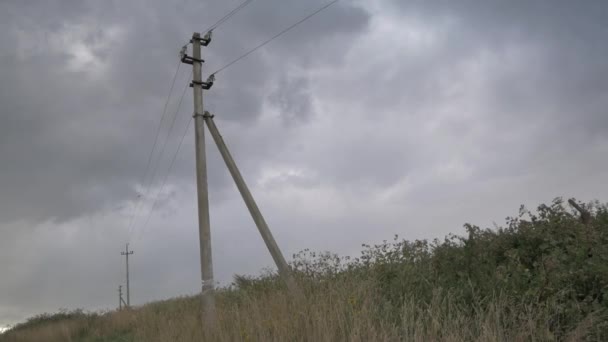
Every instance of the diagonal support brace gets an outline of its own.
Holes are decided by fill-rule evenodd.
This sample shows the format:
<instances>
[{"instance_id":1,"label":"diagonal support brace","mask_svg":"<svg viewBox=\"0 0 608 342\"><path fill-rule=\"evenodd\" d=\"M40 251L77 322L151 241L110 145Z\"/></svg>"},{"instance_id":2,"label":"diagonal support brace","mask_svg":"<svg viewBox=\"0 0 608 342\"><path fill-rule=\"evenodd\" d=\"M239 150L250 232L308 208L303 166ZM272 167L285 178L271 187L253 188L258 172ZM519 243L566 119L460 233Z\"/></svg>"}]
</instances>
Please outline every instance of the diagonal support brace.
<instances>
[{"instance_id":1,"label":"diagonal support brace","mask_svg":"<svg viewBox=\"0 0 608 342\"><path fill-rule=\"evenodd\" d=\"M264 218L242 176L223 139L217 127L214 122L213 117L210 113L206 112L203 116L206 124L233 179L268 249L278 269L279 274L287 286L289 290L294 296L299 297L303 295L293 276L289 267Z\"/></svg>"}]
</instances>

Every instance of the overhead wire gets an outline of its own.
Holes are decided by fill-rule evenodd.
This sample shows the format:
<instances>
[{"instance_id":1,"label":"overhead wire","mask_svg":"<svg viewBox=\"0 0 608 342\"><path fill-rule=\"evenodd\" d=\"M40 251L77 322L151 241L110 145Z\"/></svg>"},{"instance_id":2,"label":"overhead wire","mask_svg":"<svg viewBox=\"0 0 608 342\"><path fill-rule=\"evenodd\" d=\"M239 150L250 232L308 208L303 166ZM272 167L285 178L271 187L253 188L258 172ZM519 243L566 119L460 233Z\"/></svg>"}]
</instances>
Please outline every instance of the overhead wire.
<instances>
[{"instance_id":1,"label":"overhead wire","mask_svg":"<svg viewBox=\"0 0 608 342\"><path fill-rule=\"evenodd\" d=\"M334 0L330 2L319 8L310 14L286 28L281 31L265 41L253 48L248 51L242 55L228 63L211 74L214 75L222 71L236 63L272 41L277 38L286 33L297 26L329 7L340 0Z\"/></svg>"},{"instance_id":2,"label":"overhead wire","mask_svg":"<svg viewBox=\"0 0 608 342\"><path fill-rule=\"evenodd\" d=\"M177 148L174 153L165 176L159 189L154 198L154 200L150 210L140 230L143 231L147 225L153 213L156 208L158 201L165 187L168 177L171 172L184 140L185 136L186 136L192 121L191 117L183 133ZM178 104L177 112L179 112L179 109L187 88L186 86ZM190 80L186 83L189 84Z\"/></svg>"},{"instance_id":3,"label":"overhead wire","mask_svg":"<svg viewBox=\"0 0 608 342\"><path fill-rule=\"evenodd\" d=\"M328 3L320 7L314 11L271 37L215 71L210 75L214 75L228 68L266 45L326 9L340 0L333 0ZM171 160L168 170L154 199L145 221L142 226L142 230L146 227L157 205L160 195L164 189L168 177L172 170L176 159L192 121L192 118L190 118ZM203 32L208 32L215 29L227 21L231 17L254 0L246 0L215 23ZM178 113L188 85L191 79L189 79L180 98L171 126L172 128ZM130 228L129 238L130 240L135 224ZM169 134L162 149L161 156L163 154L168 138ZM171 88L172 89L175 82L175 75L173 81ZM167 105L165 103L165 112Z\"/></svg>"},{"instance_id":4,"label":"overhead wire","mask_svg":"<svg viewBox=\"0 0 608 342\"><path fill-rule=\"evenodd\" d=\"M168 94L164 105L163 110L160 121L157 128L154 141L148 159L143 179L144 187L145 189L146 180L148 176L148 172L150 169L153 157L158 141L163 122L167 112L168 105L170 101L173 90L177 77L181 64L182 62L178 61ZM132 226L142 198L141 194L137 197L135 207L130 217L128 226L129 232L132 230Z\"/></svg>"},{"instance_id":5,"label":"overhead wire","mask_svg":"<svg viewBox=\"0 0 608 342\"><path fill-rule=\"evenodd\" d=\"M158 157L158 162L153 168L152 176L144 198L146 198L151 188L152 188L154 179L156 178L157 172L161 163L164 152L169 141L170 136L176 121L176 119L179 113L179 109L189 82L187 82L186 86L179 101L178 106L172 118L170 126L163 144ZM130 238L132 231L136 227L137 218L136 216L134 224L131 228L129 234Z\"/></svg>"},{"instance_id":6,"label":"overhead wire","mask_svg":"<svg viewBox=\"0 0 608 342\"><path fill-rule=\"evenodd\" d=\"M208 32L213 30L217 28L225 22L227 21L234 15L242 9L251 3L254 0L245 0L245 1L225 15L215 23L205 30L202 32Z\"/></svg>"},{"instance_id":7,"label":"overhead wire","mask_svg":"<svg viewBox=\"0 0 608 342\"><path fill-rule=\"evenodd\" d=\"M173 128L184 98L187 89L191 79L191 76L186 83L183 90L179 100L168 132L159 156L159 162L156 166L154 170L152 180L155 178L158 168L166 147L168 143L170 134ZM129 241L137 225L135 223L131 228L129 232ZM152 185L152 181L147 192L148 193L153 184ZM156 196L151 197L156 198L159 193L157 192ZM166 175L165 178L166 181ZM181 141L180 144L181 146ZM164 187L164 182L163 185Z\"/></svg>"},{"instance_id":8,"label":"overhead wire","mask_svg":"<svg viewBox=\"0 0 608 342\"><path fill-rule=\"evenodd\" d=\"M178 61L178 65L174 76L172 82L169 95L165 103L162 116L156 134L152 150L149 156L146 168L146 172L143 179L145 192L142 196L141 193L137 198L136 204L133 213L130 218L128 227L129 231L129 239L130 239L137 222L137 214L143 197L144 201L147 197L155 177L158 164L149 182L146 181L153 159L154 151L157 145L163 121L166 114L169 101L177 76L181 62L182 61ZM252 2L254 0L245 0L236 7L222 17L204 31L202 32L208 32L217 28L229 20L233 16ZM175 115L174 117L167 138L158 159L161 159L171 130L175 121Z\"/></svg>"}]
</instances>

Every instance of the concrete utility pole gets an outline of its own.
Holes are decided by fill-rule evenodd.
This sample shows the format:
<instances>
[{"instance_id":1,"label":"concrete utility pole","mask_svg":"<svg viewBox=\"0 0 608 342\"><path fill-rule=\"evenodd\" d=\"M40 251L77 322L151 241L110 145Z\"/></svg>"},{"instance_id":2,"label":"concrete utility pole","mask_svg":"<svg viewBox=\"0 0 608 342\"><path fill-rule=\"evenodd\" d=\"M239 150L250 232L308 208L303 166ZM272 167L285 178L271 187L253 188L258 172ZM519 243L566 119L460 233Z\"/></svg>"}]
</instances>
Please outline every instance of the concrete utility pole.
<instances>
[{"instance_id":1,"label":"concrete utility pole","mask_svg":"<svg viewBox=\"0 0 608 342\"><path fill-rule=\"evenodd\" d=\"M240 172L227 147L212 117L214 116L205 111L204 119L210 132L241 195L277 267L281 276L292 293L299 295L300 291L291 273L288 265L265 220L260 211Z\"/></svg>"},{"instance_id":2,"label":"concrete utility pole","mask_svg":"<svg viewBox=\"0 0 608 342\"><path fill-rule=\"evenodd\" d=\"M225 162L262 237L278 268L280 274L291 292L297 296L302 295L278 246L234 161L213 120L213 116L203 110L203 89L210 89L214 81L213 73L204 83L202 79L201 70L203 61L201 57L201 46L207 46L211 40L211 30L202 39L199 33L195 32L191 40L193 52L191 57L186 54L186 45L181 49L181 62L194 66L191 86L194 93L194 106L196 169L200 248L202 284L202 322L204 328L212 328L216 323L210 228L209 208L206 161L204 134L204 127L206 123Z\"/></svg>"},{"instance_id":3,"label":"concrete utility pole","mask_svg":"<svg viewBox=\"0 0 608 342\"><path fill-rule=\"evenodd\" d=\"M127 242L125 252L121 252L121 255L125 255L126 257L126 282L127 296L126 307L130 307L130 295L129 276L129 255L134 253L133 251L129 251L129 245Z\"/></svg>"},{"instance_id":4,"label":"concrete utility pole","mask_svg":"<svg viewBox=\"0 0 608 342\"><path fill-rule=\"evenodd\" d=\"M200 38L200 33L195 32L192 37L191 41L192 45L192 57L187 56L184 49L182 52L182 62L193 65L193 72L192 81L194 104L195 144L198 211L201 273L202 283L201 289L202 313L203 327L212 328L215 324L215 307L213 270L210 225L208 193L203 112L203 89L209 89L212 83L212 78L206 82L202 82L202 70L201 45L207 46L211 39L211 32L207 33L204 38Z\"/></svg>"},{"instance_id":5,"label":"concrete utility pole","mask_svg":"<svg viewBox=\"0 0 608 342\"><path fill-rule=\"evenodd\" d=\"M122 285L119 285L119 290L118 288L119 296L119 310L122 310L123 306L124 307L126 308L127 306L123 298L122 293Z\"/></svg>"}]
</instances>

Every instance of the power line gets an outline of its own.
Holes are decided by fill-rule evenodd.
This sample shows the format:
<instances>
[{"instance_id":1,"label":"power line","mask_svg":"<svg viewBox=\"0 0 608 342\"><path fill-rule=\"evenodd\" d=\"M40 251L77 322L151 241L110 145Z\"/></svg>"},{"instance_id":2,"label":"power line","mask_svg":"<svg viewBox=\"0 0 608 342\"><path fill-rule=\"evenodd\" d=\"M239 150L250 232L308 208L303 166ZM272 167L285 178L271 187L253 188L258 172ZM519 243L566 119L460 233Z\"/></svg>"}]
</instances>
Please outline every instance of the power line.
<instances>
[{"instance_id":1,"label":"power line","mask_svg":"<svg viewBox=\"0 0 608 342\"><path fill-rule=\"evenodd\" d=\"M191 117L183 133L177 148L173 155L171 162L160 187L154 198L153 204L141 229L145 229L156 207L160 195L164 189L168 177L171 172L176 159L192 121ZM184 88L184 92L183 92L177 107L176 114L177 115L186 91L188 87L186 86L190 83L190 79Z\"/></svg>"},{"instance_id":2,"label":"power line","mask_svg":"<svg viewBox=\"0 0 608 342\"><path fill-rule=\"evenodd\" d=\"M155 149L160 135L160 131L166 114L168 105L175 83L181 63L181 61L179 61L175 72L167 99L165 103L161 120L158 127L152 149L149 156L143 180L145 192L143 195L138 196L135 207L129 221L129 241L135 227L137 214L139 211L140 204L143 198L147 197L158 168L158 163L154 170L151 178L148 183L146 181L152 162ZM221 18L208 28L205 32L211 31L223 24L245 7L250 4L253 0L246 0ZM164 144L159 156L159 164L162 159L162 156L177 115L179 110L179 106L184 96L186 88L185 88L179 103L178 108L172 122ZM165 186L163 181L163 185L161 188Z\"/></svg>"},{"instance_id":3,"label":"power line","mask_svg":"<svg viewBox=\"0 0 608 342\"><path fill-rule=\"evenodd\" d=\"M155 209L158 202L159 196L164 189L169 174L171 173L173 165L180 150L184 139L192 122L192 119L190 119L187 125L183 135L181 139L177 149L173 157L167 173L166 174L162 184L156 197L154 201L150 211L142 227L142 231L146 227Z\"/></svg>"},{"instance_id":4,"label":"power line","mask_svg":"<svg viewBox=\"0 0 608 342\"><path fill-rule=\"evenodd\" d=\"M237 58L228 63L211 74L216 74L226 69L264 46L324 10L340 0L333 0L286 28L260 44L256 46ZM164 178L161 186L155 197L153 204L144 224L142 228L146 226L156 206L158 200L158 196L164 188L168 176L171 171L188 129L192 120L190 119L178 146L176 151L173 156L168 170ZM144 178L144 182L151 163L152 157L160 132L161 125L165 116L167 107L175 82L180 63L178 63L178 67L174 76L170 90L169 96L167 99L159 125L152 151L149 157L148 164ZM254 0L246 0L208 28L205 32L207 32L215 29L224 23L240 10L249 4ZM179 101L177 109L172 121L170 129L164 144L159 158L162 158L169 136L174 124L187 88L186 86ZM135 226L133 222L135 216L135 212L131 218L129 237L130 238ZM155 175L158 168L158 163L146 192L146 197L152 185L151 183ZM137 210L141 201L138 201L136 208Z\"/></svg>"},{"instance_id":5,"label":"power line","mask_svg":"<svg viewBox=\"0 0 608 342\"><path fill-rule=\"evenodd\" d=\"M181 63L178 61L166 101L165 102L163 110L160 121L158 125L153 145L149 155L144 175L143 182L145 188L146 181L151 164L153 155L159 138L161 129L165 116L167 112L167 109L180 67ZM138 196L136 201L136 205L130 218L128 228L130 232L132 228L133 221L138 210L142 195Z\"/></svg>"},{"instance_id":6,"label":"power line","mask_svg":"<svg viewBox=\"0 0 608 342\"><path fill-rule=\"evenodd\" d=\"M254 52L272 41L310 18L329 7L340 0L333 0L297 22L288 27L262 43L250 50L244 54L225 65L216 71L211 74L216 74L220 72Z\"/></svg>"},{"instance_id":7,"label":"power line","mask_svg":"<svg viewBox=\"0 0 608 342\"><path fill-rule=\"evenodd\" d=\"M249 4L254 0L245 0L245 1L228 13L207 29L202 32L206 32L205 33L215 29L221 25L225 22L231 17L243 8Z\"/></svg>"},{"instance_id":8,"label":"power line","mask_svg":"<svg viewBox=\"0 0 608 342\"><path fill-rule=\"evenodd\" d=\"M187 82L181 97L174 115L173 115L171 123L158 157L158 162L153 168L152 176L144 197L148 197L147 196L152 186L162 159L165 150L168 143L171 132L175 124L176 119L179 113L179 110L189 82ZM137 216L133 225L130 230L129 237L130 237L132 232L135 228L137 220Z\"/></svg>"},{"instance_id":9,"label":"power line","mask_svg":"<svg viewBox=\"0 0 608 342\"><path fill-rule=\"evenodd\" d=\"M152 181L155 177L163 154L169 139L170 134L180 110L181 104L183 100L187 89L190 82L191 78L189 78L185 85L182 93L177 105L169 131L166 138L159 156L159 162L156 166L154 170L153 176L149 185L146 192L146 198L152 186ZM135 221L129 232L129 241L134 231L136 226ZM158 192L154 197L158 196ZM181 146L181 141L180 144ZM166 180L166 175L165 178Z\"/></svg>"},{"instance_id":10,"label":"power line","mask_svg":"<svg viewBox=\"0 0 608 342\"><path fill-rule=\"evenodd\" d=\"M191 117L185 129L177 149L173 156L171 163L160 188L154 201L150 211L142 227L142 231L146 227L158 202L159 196L164 189L168 177L172 170L174 163L183 143L185 137L187 133L192 122L192 118Z\"/></svg>"}]
</instances>

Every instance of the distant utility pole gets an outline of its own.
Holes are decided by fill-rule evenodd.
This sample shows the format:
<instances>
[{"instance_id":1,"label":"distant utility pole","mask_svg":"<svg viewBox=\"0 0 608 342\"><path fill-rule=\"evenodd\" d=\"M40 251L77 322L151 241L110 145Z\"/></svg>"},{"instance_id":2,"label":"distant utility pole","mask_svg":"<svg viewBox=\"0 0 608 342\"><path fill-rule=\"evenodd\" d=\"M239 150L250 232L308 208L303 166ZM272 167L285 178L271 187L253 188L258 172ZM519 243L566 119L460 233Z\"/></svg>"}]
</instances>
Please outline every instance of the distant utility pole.
<instances>
[{"instance_id":1,"label":"distant utility pole","mask_svg":"<svg viewBox=\"0 0 608 342\"><path fill-rule=\"evenodd\" d=\"M124 304L124 308L125 307L127 306L122 296L122 285L119 285L118 291L119 295L119 310L122 310Z\"/></svg>"},{"instance_id":2,"label":"distant utility pole","mask_svg":"<svg viewBox=\"0 0 608 342\"><path fill-rule=\"evenodd\" d=\"M129 275L129 255L133 254L134 252L133 251L129 251L129 245L127 242L125 252L121 252L121 255L125 255L126 257L126 285L127 295L126 308L130 307L130 296Z\"/></svg>"},{"instance_id":3,"label":"distant utility pole","mask_svg":"<svg viewBox=\"0 0 608 342\"><path fill-rule=\"evenodd\" d=\"M192 37L192 56L187 56L185 45L181 50L181 62L194 66L191 87L193 87L194 99L195 143L199 230L201 267L202 285L202 313L203 327L213 327L215 323L215 307L211 245L208 192L206 162L204 132L204 126L207 125L220 152L266 245L276 264L282 278L292 293L299 296L301 293L291 273L288 265L244 180L237 167L213 120L213 116L203 109L203 89L210 89L214 81L214 74L210 75L206 82L202 82L202 70L201 46L207 46L211 40L211 30L202 38L196 31Z\"/></svg>"}]
</instances>

